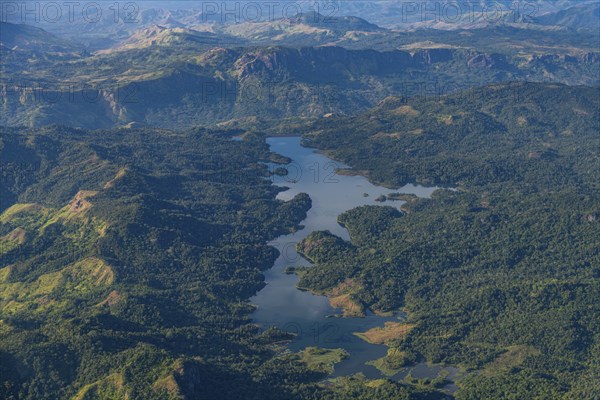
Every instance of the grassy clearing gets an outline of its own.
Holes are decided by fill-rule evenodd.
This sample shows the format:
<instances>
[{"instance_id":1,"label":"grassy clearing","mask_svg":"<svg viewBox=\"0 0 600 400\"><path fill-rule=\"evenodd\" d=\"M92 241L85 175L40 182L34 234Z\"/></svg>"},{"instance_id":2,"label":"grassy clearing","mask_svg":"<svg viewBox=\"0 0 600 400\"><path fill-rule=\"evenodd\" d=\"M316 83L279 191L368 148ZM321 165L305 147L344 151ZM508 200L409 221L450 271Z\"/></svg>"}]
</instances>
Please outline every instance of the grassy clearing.
<instances>
[{"instance_id":1,"label":"grassy clearing","mask_svg":"<svg viewBox=\"0 0 600 400\"><path fill-rule=\"evenodd\" d=\"M369 343L376 344L387 344L393 341L405 338L415 325L390 321L386 321L383 327L379 327L373 328L365 332L355 332L354 334Z\"/></svg>"},{"instance_id":2,"label":"grassy clearing","mask_svg":"<svg viewBox=\"0 0 600 400\"><path fill-rule=\"evenodd\" d=\"M328 298L332 307L342 309L342 313L343 317L364 317L366 312L364 305L356 299L355 294L363 288L356 280L348 279L332 289L325 294Z\"/></svg>"},{"instance_id":3,"label":"grassy clearing","mask_svg":"<svg viewBox=\"0 0 600 400\"><path fill-rule=\"evenodd\" d=\"M5 210L0 217L0 223L6 223L19 214L24 213L28 213L37 212L44 208L40 205L28 203L17 203Z\"/></svg>"},{"instance_id":4,"label":"grassy clearing","mask_svg":"<svg viewBox=\"0 0 600 400\"><path fill-rule=\"evenodd\" d=\"M161 394L165 394L174 398L183 398L181 392L179 385L176 380L174 374L167 375L168 376L161 378L154 383L152 387L154 391Z\"/></svg>"},{"instance_id":5,"label":"grassy clearing","mask_svg":"<svg viewBox=\"0 0 600 400\"><path fill-rule=\"evenodd\" d=\"M104 305L113 306L117 304L121 301L122 301L123 297L118 291L114 290L109 293L109 294L105 299L96 305L97 306L99 307Z\"/></svg>"},{"instance_id":6,"label":"grassy clearing","mask_svg":"<svg viewBox=\"0 0 600 400\"><path fill-rule=\"evenodd\" d=\"M18 245L22 245L26 240L26 232L23 228L17 227L12 231L8 234L3 237L3 241L4 240L8 242L14 242Z\"/></svg>"},{"instance_id":7,"label":"grassy clearing","mask_svg":"<svg viewBox=\"0 0 600 400\"><path fill-rule=\"evenodd\" d=\"M166 366L166 372L162 371L159 375L160 377L152 385L153 390L169 399L180 399L184 397L175 376L184 374L185 368L183 360L179 359L171 364Z\"/></svg>"},{"instance_id":8,"label":"grassy clearing","mask_svg":"<svg viewBox=\"0 0 600 400\"><path fill-rule=\"evenodd\" d=\"M69 204L59 210L41 227L42 232L49 225L59 222L65 222L70 221L76 218L83 218L88 210L92 208L93 204L86 199L94 196L99 192L93 191L79 191L69 203ZM88 223L87 219L83 222Z\"/></svg>"},{"instance_id":9,"label":"grassy clearing","mask_svg":"<svg viewBox=\"0 0 600 400\"><path fill-rule=\"evenodd\" d=\"M102 187L105 189L109 189L113 187L117 181L124 177L128 169L124 168L120 168L113 179L105 183L106 184Z\"/></svg>"},{"instance_id":10,"label":"grassy clearing","mask_svg":"<svg viewBox=\"0 0 600 400\"><path fill-rule=\"evenodd\" d=\"M386 376L390 377L395 375L402 370L407 363L406 356L405 352L402 351L397 348L388 348L387 355L379 359L367 362L367 364L376 367L380 372Z\"/></svg>"},{"instance_id":11,"label":"grassy clearing","mask_svg":"<svg viewBox=\"0 0 600 400\"><path fill-rule=\"evenodd\" d=\"M332 307L342 309L342 313L343 317L365 317L365 310L364 306L354 299L352 294L345 294L339 296L333 297L329 299L330 303Z\"/></svg>"},{"instance_id":12,"label":"grassy clearing","mask_svg":"<svg viewBox=\"0 0 600 400\"><path fill-rule=\"evenodd\" d=\"M18 227L13 230L4 236L0 237L0 254L9 252L19 246L23 245L27 238L27 233L22 227Z\"/></svg>"},{"instance_id":13,"label":"grassy clearing","mask_svg":"<svg viewBox=\"0 0 600 400\"><path fill-rule=\"evenodd\" d=\"M107 230L108 225L106 222L87 217L87 211L94 205L86 199L97 194L95 191L80 191L68 204L60 209L50 209L37 204L16 204L4 211L0 217L0 223L7 226L13 230L0 238L1 245L0 250L3 252L9 251L16 246L24 244L31 235L43 235L46 228L53 224L58 223L66 224L72 222L84 225L91 223L95 226L95 229L100 235Z\"/></svg>"},{"instance_id":14,"label":"grassy clearing","mask_svg":"<svg viewBox=\"0 0 600 400\"><path fill-rule=\"evenodd\" d=\"M368 380L365 384L365 386L373 388L378 388L385 384L387 380L383 379L377 379L375 380Z\"/></svg>"},{"instance_id":15,"label":"grassy clearing","mask_svg":"<svg viewBox=\"0 0 600 400\"><path fill-rule=\"evenodd\" d=\"M394 110L393 111L394 114L399 115L412 116L416 116L420 115L420 112L413 108L413 107L409 105L405 105L399 107Z\"/></svg>"},{"instance_id":16,"label":"grassy clearing","mask_svg":"<svg viewBox=\"0 0 600 400\"><path fill-rule=\"evenodd\" d=\"M314 347L308 347L299 353L301 362L305 363L309 369L320 372L329 373L327 374L333 373L335 364L348 357L349 354L344 349L326 349Z\"/></svg>"},{"instance_id":17,"label":"grassy clearing","mask_svg":"<svg viewBox=\"0 0 600 400\"><path fill-rule=\"evenodd\" d=\"M500 355L493 361L484 366L482 373L487 376L491 376L509 371L513 368L522 365L526 358L530 356L535 356L540 354L539 350L531 346L521 345L515 345L507 348L505 352Z\"/></svg>"},{"instance_id":18,"label":"grassy clearing","mask_svg":"<svg viewBox=\"0 0 600 400\"><path fill-rule=\"evenodd\" d=\"M73 400L109 399L129 399L129 390L125 384L125 378L123 373L114 373L105 377L105 378L83 387L73 398Z\"/></svg>"},{"instance_id":19,"label":"grassy clearing","mask_svg":"<svg viewBox=\"0 0 600 400\"><path fill-rule=\"evenodd\" d=\"M11 265L6 267L0 269L0 283L3 283L7 281L11 273L12 269Z\"/></svg>"},{"instance_id":20,"label":"grassy clearing","mask_svg":"<svg viewBox=\"0 0 600 400\"><path fill-rule=\"evenodd\" d=\"M86 296L103 290L114 282L115 275L113 268L100 259L93 256L70 265L60 271L44 274L31 282L6 282L7 278L10 273L10 267L6 267L0 270L0 314L14 314L19 312L23 309L34 309L41 311L51 308L57 308L66 303L66 298ZM53 300L59 298L64 299L60 301Z\"/></svg>"},{"instance_id":21,"label":"grassy clearing","mask_svg":"<svg viewBox=\"0 0 600 400\"><path fill-rule=\"evenodd\" d=\"M46 229L55 224L62 225L59 230L62 236L72 242L72 248L80 249L95 243L98 238L105 235L110 225L104 220L89 216L88 210L94 206L87 199L96 195L96 191L84 191L79 192L68 204L59 209L48 208L35 204L16 204L4 211L0 217L0 254L5 254L20 248L25 253L29 252L33 255L30 244L46 234Z\"/></svg>"}]
</instances>

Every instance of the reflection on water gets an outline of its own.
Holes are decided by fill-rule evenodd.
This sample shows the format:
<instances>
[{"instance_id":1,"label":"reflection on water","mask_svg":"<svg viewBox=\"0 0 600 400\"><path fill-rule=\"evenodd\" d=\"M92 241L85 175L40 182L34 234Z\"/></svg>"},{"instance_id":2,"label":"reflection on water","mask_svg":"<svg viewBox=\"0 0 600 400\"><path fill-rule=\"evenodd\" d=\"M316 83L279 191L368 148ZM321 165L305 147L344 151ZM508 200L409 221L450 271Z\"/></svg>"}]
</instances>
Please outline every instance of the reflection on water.
<instances>
[{"instance_id":1,"label":"reflection on water","mask_svg":"<svg viewBox=\"0 0 600 400\"><path fill-rule=\"evenodd\" d=\"M286 267L310 266L309 262L297 254L295 245L313 231L327 230L349 241L348 231L337 223L337 217L345 211L364 205L383 205L375 201L377 197L395 192L414 194L420 197L428 197L437 189L410 185L395 191L374 185L362 176L336 175L335 170L347 167L309 148L301 147L299 137L279 137L267 139L271 150L290 158L292 162L286 166L289 172L287 176L273 176L273 183L290 188L279 194L278 198L288 200L300 193L306 193L312 198L312 206L302 224L304 228L292 234L281 236L270 244L282 252L272 268L265 273L267 286L250 300L258 307L251 317L263 327L273 326L298 335L289 346L292 351L298 351L308 346L317 346L327 348L342 348L349 352L350 357L336 365L334 376L362 372L369 378L381 378L380 371L364 362L383 357L388 349L382 345L372 345L355 336L352 332L362 332L403 316L381 317L371 314L363 318L330 318L335 314L339 315L339 311L330 306L327 298L297 289L298 276L285 274ZM383 203L399 208L404 202L396 201Z\"/></svg>"}]
</instances>

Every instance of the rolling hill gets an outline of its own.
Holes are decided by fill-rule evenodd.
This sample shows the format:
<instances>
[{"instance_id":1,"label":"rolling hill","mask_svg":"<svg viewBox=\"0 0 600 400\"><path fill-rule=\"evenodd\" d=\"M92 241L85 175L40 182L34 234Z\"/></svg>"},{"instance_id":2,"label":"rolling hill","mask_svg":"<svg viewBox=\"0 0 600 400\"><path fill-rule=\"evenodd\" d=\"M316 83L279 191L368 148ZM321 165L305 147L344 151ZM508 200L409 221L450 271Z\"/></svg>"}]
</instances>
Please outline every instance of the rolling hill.
<instances>
[{"instance_id":1,"label":"rolling hill","mask_svg":"<svg viewBox=\"0 0 600 400\"><path fill-rule=\"evenodd\" d=\"M403 337L390 341L388 354L373 364L384 371L397 369L416 360L454 365L476 372L459 382L455 399L522 398L592 399L599 386L589 378L597 373L600 324L593 318L600 289L598 278L599 257L597 239L600 235L600 164L597 157L600 146L600 89L549 84L522 83L493 85L439 98L387 99L376 108L359 116L326 119L305 128L305 143L328 153L373 180L395 188L411 182L442 186L427 200L398 195L386 197L387 203L403 198L402 213L391 207L359 207L339 216L338 221L350 231L351 244L326 232L315 232L298 245L316 264L301 275L298 286L320 293L329 293L349 282L353 282L353 301L378 313L401 309L408 315L404 327L411 327Z\"/></svg>"},{"instance_id":2,"label":"rolling hill","mask_svg":"<svg viewBox=\"0 0 600 400\"><path fill-rule=\"evenodd\" d=\"M137 32L124 44L113 49L54 60L49 54L41 61L37 59L4 64L3 90L6 94L3 105L3 123L7 125L41 126L69 119L74 126L92 128L121 126L132 122L169 128L199 125L209 126L246 120L271 120L283 117L318 118L326 114L346 114L371 107L390 95L439 94L488 83L523 80L595 85L600 82L598 67L600 56L592 36L576 37L570 33L553 32L551 42L546 34L512 28L495 28L444 33L436 30L422 30L411 33L400 33L378 28L360 19L340 18L341 30L322 29L318 22L284 25L255 23L230 26L228 33L156 26ZM27 64L27 75L22 74L22 64ZM269 42L282 43L284 46L269 46Z\"/></svg>"}]
</instances>

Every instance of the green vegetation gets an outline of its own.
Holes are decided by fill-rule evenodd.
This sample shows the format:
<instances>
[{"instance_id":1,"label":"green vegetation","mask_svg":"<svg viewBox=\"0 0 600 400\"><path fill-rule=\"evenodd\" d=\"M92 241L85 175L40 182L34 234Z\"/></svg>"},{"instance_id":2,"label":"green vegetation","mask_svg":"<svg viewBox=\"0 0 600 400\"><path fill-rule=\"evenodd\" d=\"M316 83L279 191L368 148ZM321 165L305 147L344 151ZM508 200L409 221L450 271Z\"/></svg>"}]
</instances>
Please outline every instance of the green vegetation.
<instances>
[{"instance_id":1,"label":"green vegetation","mask_svg":"<svg viewBox=\"0 0 600 400\"><path fill-rule=\"evenodd\" d=\"M594 155L599 145L597 130L600 104L598 88L528 83L513 83L471 89L454 95L416 98L387 98L376 108L362 115L321 120L307 127L306 144L328 151L334 157L349 164L356 170L367 171L370 179L388 186L398 187L411 182L432 185L456 185L481 186L494 183L519 183L522 191L570 186L590 189L595 187L600 164ZM408 107L415 112L407 112Z\"/></svg>"},{"instance_id":2,"label":"green vegetation","mask_svg":"<svg viewBox=\"0 0 600 400\"><path fill-rule=\"evenodd\" d=\"M446 379L449 374L449 372L445 370L441 370L434 378L424 377L426 378L418 378L412 377L412 370L404 379L405 382L408 382L419 387L429 387L431 388L442 387L449 382Z\"/></svg>"},{"instance_id":3,"label":"green vegetation","mask_svg":"<svg viewBox=\"0 0 600 400\"><path fill-rule=\"evenodd\" d=\"M385 392L397 398L419 398L422 391L392 382L378 388L364 380L335 387L321 382L347 354L342 350L309 348L299 353L287 352L282 344L292 336L273 328L262 333L251 320L249 298L264 285L262 270L271 267L278 254L265 243L277 236L296 230L312 203L304 193L287 202L274 199L281 189L271 184L267 163L288 159L270 152L263 136L248 133L239 141L230 140L240 132L195 130L180 132L152 129L123 129L107 131L87 131L54 126L37 130L4 128L0 144L2 159L0 233L2 248L0 263L0 397L26 399L167 399L186 398L303 399L344 398L346 390L359 390L366 399Z\"/></svg>"},{"instance_id":4,"label":"green vegetation","mask_svg":"<svg viewBox=\"0 0 600 400\"><path fill-rule=\"evenodd\" d=\"M307 365L308 369L326 373L333 373L335 364L348 357L348 353L342 349L325 349L313 347L306 347L301 353L300 360Z\"/></svg>"},{"instance_id":5,"label":"green vegetation","mask_svg":"<svg viewBox=\"0 0 600 400\"><path fill-rule=\"evenodd\" d=\"M396 375L402 368L415 362L416 360L405 353L396 347L389 347L386 356L376 360L368 362L369 365L373 365L385 375L390 377Z\"/></svg>"},{"instance_id":6,"label":"green vegetation","mask_svg":"<svg viewBox=\"0 0 600 400\"><path fill-rule=\"evenodd\" d=\"M418 200L417 196L413 194L392 193L391 193L387 195L387 200L392 201L399 201L412 202Z\"/></svg>"},{"instance_id":7,"label":"green vegetation","mask_svg":"<svg viewBox=\"0 0 600 400\"><path fill-rule=\"evenodd\" d=\"M353 399L365 400L376 399L390 399L401 400L405 399L440 400L450 400L452 397L430 388L424 387L419 388L413 387L408 388L402 384L388 379L367 380L361 373L350 377L342 377L331 380L326 384L330 391L324 393L322 399L332 400Z\"/></svg>"},{"instance_id":8,"label":"green vegetation","mask_svg":"<svg viewBox=\"0 0 600 400\"><path fill-rule=\"evenodd\" d=\"M373 328L365 332L358 332L354 334L367 342L374 344L386 344L395 343L404 339L414 327L413 325L404 323L390 321L386 321L383 327L379 327Z\"/></svg>"},{"instance_id":9,"label":"green vegetation","mask_svg":"<svg viewBox=\"0 0 600 400\"><path fill-rule=\"evenodd\" d=\"M342 118L310 127L307 143L333 153L340 160L392 187L414 182L460 186L458 190L438 189L431 199L409 199L402 212L390 207L365 206L343 213L338 219L350 232L352 243L346 243L326 232L312 233L304 242L305 253L317 264L302 275L299 286L324 293L348 280L355 282L355 299L374 311L404 310L408 315L407 323L412 327L402 339L389 342L390 350L399 351L403 358L376 360L375 365L390 373L407 359L454 365L479 371L460 380L456 399L505 398L593 399L600 360L598 356L600 328L596 317L600 295L598 239L600 235L600 166L597 155L600 144L600 98L598 89L532 84L491 86L471 91L472 95L457 95L439 99L387 100L377 109L357 117ZM386 328L371 332L382 336ZM423 129L418 136L411 133L416 129ZM518 102L510 96L518 93ZM414 112L406 112L408 104Z\"/></svg>"},{"instance_id":10,"label":"green vegetation","mask_svg":"<svg viewBox=\"0 0 600 400\"><path fill-rule=\"evenodd\" d=\"M0 397L10 399L230 399L445 399L446 373L431 379L407 377L403 383L355 375L324 381L347 353L340 349L309 348L293 354L281 346L292 336L273 328L262 333L251 320L249 298L265 285L262 273L278 255L266 242L295 230L312 203L304 193L287 202L275 200L280 189L270 183L267 163L283 164L291 160L269 152L263 133L303 134L306 142L352 167L337 173L362 175L391 188L413 183L444 186L429 199L396 193L375 198L382 206L359 207L338 217L353 239L349 243L327 232L315 232L299 243L297 251L315 264L315 268L286 268L286 272L300 275L299 287L327 296L346 318L405 311L407 319L355 334L370 343L388 345L387 355L370 363L388 376L420 361L460 367L463 373L455 399L595 399L600 391L599 254L600 220L600 90L595 86L600 82L598 37L594 27L595 4L583 8L540 16L531 27L492 23L480 29L389 31L352 17L339 18L330 27L314 15L296 21L214 26L212 32L156 26L136 33L119 47L91 54L81 47L32 27L2 23L2 124L29 128L2 128L0 184ZM538 23L591 27L589 31L544 28ZM46 125L59 122L82 127L117 129L92 131ZM497 84L454 93L460 89L506 81L554 82ZM402 211L382 205L403 200ZM285 167L276 167L271 174L287 176ZM147 126L190 130L176 132Z\"/></svg>"},{"instance_id":11,"label":"green vegetation","mask_svg":"<svg viewBox=\"0 0 600 400\"><path fill-rule=\"evenodd\" d=\"M273 356L256 338L258 333L247 317L251 308L245 300L264 285L260 271L271 266L275 254L265 243L277 235L294 229L310 206L310 199L302 195L287 203L275 200L278 189L266 181L267 167L257 161L268 161L271 156L262 137L249 137L239 143L203 130L180 133L154 130L82 131L56 127L33 131L7 128L2 136L2 213L0 217L2 252L0 275L0 344L2 397L35 398L168 398L179 392L188 396L210 397L224 388L209 376L193 389L186 383L200 371L226 369L232 396L239 393L258 398L270 374L260 377L262 365ZM297 364L298 374L288 382L310 381L310 373ZM272 390L273 397L285 397L289 389Z\"/></svg>"}]
</instances>

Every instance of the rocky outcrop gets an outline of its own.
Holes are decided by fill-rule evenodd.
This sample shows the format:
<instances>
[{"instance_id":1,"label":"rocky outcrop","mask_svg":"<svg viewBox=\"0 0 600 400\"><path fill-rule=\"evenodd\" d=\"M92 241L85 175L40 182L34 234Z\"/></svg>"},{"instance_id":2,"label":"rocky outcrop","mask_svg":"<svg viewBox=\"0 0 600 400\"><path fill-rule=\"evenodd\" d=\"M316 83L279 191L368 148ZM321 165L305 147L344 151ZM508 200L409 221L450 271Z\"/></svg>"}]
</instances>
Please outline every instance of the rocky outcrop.
<instances>
[{"instance_id":1,"label":"rocky outcrop","mask_svg":"<svg viewBox=\"0 0 600 400\"><path fill-rule=\"evenodd\" d=\"M547 77L571 84L596 83L598 78L590 72L600 62L600 52L588 52L558 55L552 54L510 58L504 55L466 50L441 48L391 51L355 50L334 46L306 47L295 48L274 46L262 48L215 48L203 53L193 60L163 68L139 79L123 79L120 86L115 83L88 90L65 90L63 94L60 88L38 90L27 85L0 86L5 114L9 125L22 124L41 126L69 119L75 126L103 128L137 122L147 125L178 128L242 118L278 118L282 116L307 117L352 113L369 108L388 96L408 96L429 93L435 82L435 93L460 89L442 81L462 75L469 76L469 69L478 69L474 83L483 84L508 79L540 79ZM421 83L411 84L419 74L431 80L429 88Z\"/></svg>"},{"instance_id":2,"label":"rocky outcrop","mask_svg":"<svg viewBox=\"0 0 600 400\"><path fill-rule=\"evenodd\" d=\"M582 54L581 53L578 57L577 55L577 60L582 63L588 64L599 63L600 61L600 53L596 52L590 52Z\"/></svg>"},{"instance_id":3,"label":"rocky outcrop","mask_svg":"<svg viewBox=\"0 0 600 400\"><path fill-rule=\"evenodd\" d=\"M341 47L329 46L322 47L310 47L297 49L285 48L272 48L255 50L241 55L235 63L235 70L238 76L242 78L258 74L276 75L276 71L284 71L293 76L311 75L318 72L320 76L334 76L341 73L348 72L352 74L372 74L376 75L394 73L406 68L420 68L437 63L446 62L453 59L454 54L451 49L427 49L419 50L413 54L405 51L398 51L379 52L372 50L349 50Z\"/></svg>"},{"instance_id":4,"label":"rocky outcrop","mask_svg":"<svg viewBox=\"0 0 600 400\"><path fill-rule=\"evenodd\" d=\"M415 53L412 58L414 64L419 65L429 65L442 62L447 62L452 60L453 56L453 51L450 49L446 49L440 48L438 49L426 49L420 50Z\"/></svg>"},{"instance_id":5,"label":"rocky outcrop","mask_svg":"<svg viewBox=\"0 0 600 400\"><path fill-rule=\"evenodd\" d=\"M502 55L498 54L479 53L472 57L468 60L467 65L471 68L498 68L503 67L507 65L506 57Z\"/></svg>"},{"instance_id":6,"label":"rocky outcrop","mask_svg":"<svg viewBox=\"0 0 600 400\"><path fill-rule=\"evenodd\" d=\"M591 64L600 63L600 53L596 52L586 52L573 55L565 54L549 54L538 56L533 56L530 63L540 62L547 65L552 64L568 63L572 63Z\"/></svg>"}]
</instances>

